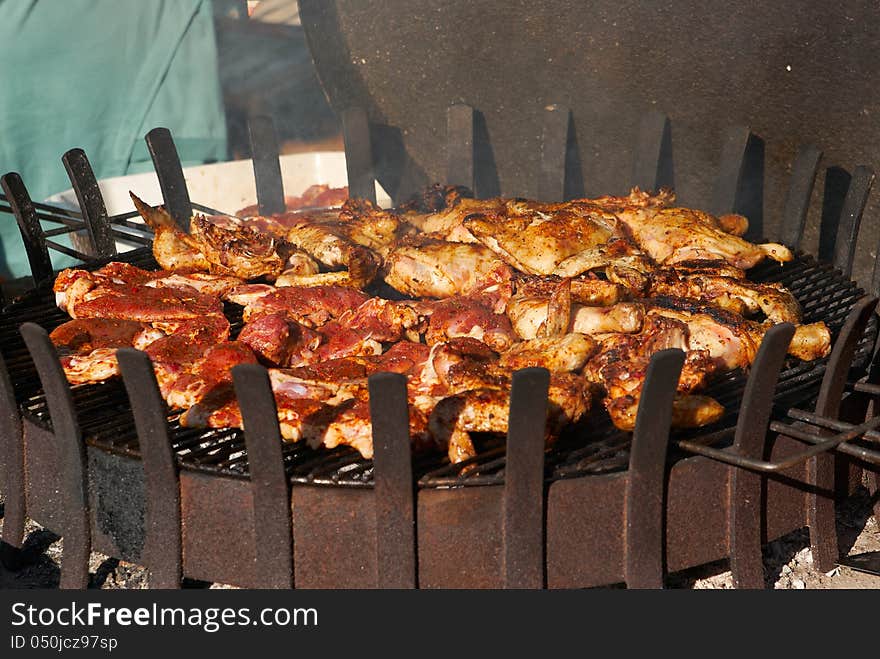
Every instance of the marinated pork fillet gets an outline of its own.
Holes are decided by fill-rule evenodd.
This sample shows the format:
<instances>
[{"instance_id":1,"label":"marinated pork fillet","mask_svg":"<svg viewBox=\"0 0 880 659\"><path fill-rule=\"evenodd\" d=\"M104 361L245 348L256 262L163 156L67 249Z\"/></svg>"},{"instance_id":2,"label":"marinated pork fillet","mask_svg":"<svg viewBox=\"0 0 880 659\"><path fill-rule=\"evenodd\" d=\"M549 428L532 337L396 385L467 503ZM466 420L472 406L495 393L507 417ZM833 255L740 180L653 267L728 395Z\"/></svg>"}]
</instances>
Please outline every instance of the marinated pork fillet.
<instances>
[{"instance_id":1,"label":"marinated pork fillet","mask_svg":"<svg viewBox=\"0 0 880 659\"><path fill-rule=\"evenodd\" d=\"M310 327L318 327L350 310L356 309L370 298L367 295L353 288L333 285L308 287L283 287L279 288L261 287L256 290L249 286L245 289L232 291L228 297L235 302L246 302L243 317L246 322L266 313L284 313L290 319Z\"/></svg>"},{"instance_id":2,"label":"marinated pork fillet","mask_svg":"<svg viewBox=\"0 0 880 659\"><path fill-rule=\"evenodd\" d=\"M138 343L138 337L162 335L143 323L124 320L96 318L71 320L61 325L50 333L50 339L59 350L61 365L69 382L73 384L96 383L115 377L118 373L118 364L116 358L116 349L123 347L131 347Z\"/></svg>"}]
</instances>

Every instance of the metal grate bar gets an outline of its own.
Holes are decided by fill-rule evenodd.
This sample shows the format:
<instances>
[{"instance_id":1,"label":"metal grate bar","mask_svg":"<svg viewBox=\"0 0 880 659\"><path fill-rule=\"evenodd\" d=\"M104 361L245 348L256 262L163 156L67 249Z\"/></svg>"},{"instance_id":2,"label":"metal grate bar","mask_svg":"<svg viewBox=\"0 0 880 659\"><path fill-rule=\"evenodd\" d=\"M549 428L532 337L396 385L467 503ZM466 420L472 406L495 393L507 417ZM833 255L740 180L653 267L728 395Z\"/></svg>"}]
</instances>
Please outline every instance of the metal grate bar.
<instances>
[{"instance_id":1,"label":"metal grate bar","mask_svg":"<svg viewBox=\"0 0 880 659\"><path fill-rule=\"evenodd\" d=\"M254 510L254 537L259 539L256 543L256 559L259 567L256 572L257 588L291 588L293 584L293 539L289 483L285 473L277 410L267 370L258 364L243 364L233 367L233 380L244 423Z\"/></svg>"},{"instance_id":2,"label":"metal grate bar","mask_svg":"<svg viewBox=\"0 0 880 659\"><path fill-rule=\"evenodd\" d=\"M374 480L375 498L377 575L379 588L402 588L411 589L416 587L415 524L411 445L407 396L407 380L404 375L393 373L377 373L368 378L369 402L374 454Z\"/></svg>"},{"instance_id":3,"label":"metal grate bar","mask_svg":"<svg viewBox=\"0 0 880 659\"><path fill-rule=\"evenodd\" d=\"M539 200L549 202L558 202L564 199L566 179L566 154L569 134L570 112L567 107L556 105L551 105L544 109L542 124L541 156L537 195Z\"/></svg>"},{"instance_id":4,"label":"metal grate bar","mask_svg":"<svg viewBox=\"0 0 880 659\"><path fill-rule=\"evenodd\" d=\"M858 166L852 175L840 214L839 223L833 254L833 264L842 271L845 277L851 278L858 233L864 209L875 178L873 170L865 166Z\"/></svg>"},{"instance_id":5,"label":"metal grate bar","mask_svg":"<svg viewBox=\"0 0 880 659\"><path fill-rule=\"evenodd\" d=\"M747 126L733 126L726 131L722 150L720 167L712 198L711 210L716 216L736 212L749 218L749 228L745 236L747 240L758 241L764 236L763 215L764 162L764 140L753 134Z\"/></svg>"},{"instance_id":6,"label":"metal grate bar","mask_svg":"<svg viewBox=\"0 0 880 659\"><path fill-rule=\"evenodd\" d=\"M32 275L37 286L49 281L53 278L53 270L48 250L34 205L19 173L11 172L0 177L0 184L6 195L22 236Z\"/></svg>"},{"instance_id":7,"label":"metal grate bar","mask_svg":"<svg viewBox=\"0 0 880 659\"><path fill-rule=\"evenodd\" d=\"M24 323L20 330L40 376L52 421L54 434L58 443L61 469L61 493L64 509L62 534L64 541L60 586L65 589L84 589L88 586L89 574L88 567L91 548L91 539L88 502L88 483L86 473L86 452L73 404L72 395L55 350L46 331L35 323Z\"/></svg>"},{"instance_id":8,"label":"metal grate bar","mask_svg":"<svg viewBox=\"0 0 880 659\"><path fill-rule=\"evenodd\" d=\"M146 142L158 177L165 207L168 212L184 232L188 232L193 209L178 153L170 131L162 126L151 130L145 137Z\"/></svg>"},{"instance_id":9,"label":"metal grate bar","mask_svg":"<svg viewBox=\"0 0 880 659\"><path fill-rule=\"evenodd\" d=\"M16 406L14 390L3 358L0 355L0 416L2 420L5 436L4 441L0 442L0 463L5 469L3 483L5 496L2 534L0 542L0 561L7 569L16 569L20 564L20 550L24 541L26 510L24 449L20 417Z\"/></svg>"},{"instance_id":10,"label":"metal grate bar","mask_svg":"<svg viewBox=\"0 0 880 659\"><path fill-rule=\"evenodd\" d=\"M781 242L794 250L800 249L803 233L822 153L815 145L805 145L800 148L793 164L790 180L783 211L781 233Z\"/></svg>"},{"instance_id":11,"label":"metal grate bar","mask_svg":"<svg viewBox=\"0 0 880 659\"><path fill-rule=\"evenodd\" d=\"M274 125L271 118L267 116L250 117L248 122L249 136L255 180L259 214L265 216L283 213L286 209L285 197L279 158L279 147Z\"/></svg>"},{"instance_id":12,"label":"metal grate bar","mask_svg":"<svg viewBox=\"0 0 880 659\"><path fill-rule=\"evenodd\" d=\"M160 394L152 364L145 353L129 348L117 350L117 358L137 430L136 436L143 462L146 494L146 522L145 553L150 571L150 587L167 589L179 588L182 576L182 535L180 505L180 490L176 465L168 434L166 405Z\"/></svg>"},{"instance_id":13,"label":"metal grate bar","mask_svg":"<svg viewBox=\"0 0 880 659\"><path fill-rule=\"evenodd\" d=\"M678 349L670 349L653 354L648 367L640 399L630 453L626 490L625 554L624 559L626 584L630 588L662 588L665 574L665 541L664 532L667 452L672 416L672 407L685 357L684 352Z\"/></svg>"},{"instance_id":14,"label":"metal grate bar","mask_svg":"<svg viewBox=\"0 0 880 659\"><path fill-rule=\"evenodd\" d=\"M671 125L667 116L661 113L652 111L645 114L640 123L635 150L631 181L631 185L651 192L663 188L674 189L674 167L672 147Z\"/></svg>"},{"instance_id":15,"label":"metal grate bar","mask_svg":"<svg viewBox=\"0 0 880 659\"><path fill-rule=\"evenodd\" d=\"M88 158L82 149L73 149L66 152L62 157L62 161L69 177L80 207L91 244L91 256L104 257L111 257L116 255L116 249L103 197Z\"/></svg>"},{"instance_id":16,"label":"metal grate bar","mask_svg":"<svg viewBox=\"0 0 880 659\"><path fill-rule=\"evenodd\" d=\"M454 104L447 109L447 168L446 177L448 185L463 186L472 191L475 191L474 152L474 111L471 106L463 104Z\"/></svg>"},{"instance_id":17,"label":"metal grate bar","mask_svg":"<svg viewBox=\"0 0 880 659\"><path fill-rule=\"evenodd\" d=\"M819 230L819 240L817 253L818 261L831 263L834 258L835 248L844 201L850 184L851 176L845 169L837 166L827 167L825 174L821 216Z\"/></svg>"},{"instance_id":18,"label":"metal grate bar","mask_svg":"<svg viewBox=\"0 0 880 659\"><path fill-rule=\"evenodd\" d=\"M366 112L361 108L353 107L342 111L342 123L349 194L350 198L358 198L365 199L376 203L375 178L369 121Z\"/></svg>"},{"instance_id":19,"label":"metal grate bar","mask_svg":"<svg viewBox=\"0 0 880 659\"><path fill-rule=\"evenodd\" d=\"M502 580L504 588L542 588L544 584L544 450L548 402L549 372L542 368L526 368L513 373L509 410L503 507L502 538Z\"/></svg>"}]
</instances>

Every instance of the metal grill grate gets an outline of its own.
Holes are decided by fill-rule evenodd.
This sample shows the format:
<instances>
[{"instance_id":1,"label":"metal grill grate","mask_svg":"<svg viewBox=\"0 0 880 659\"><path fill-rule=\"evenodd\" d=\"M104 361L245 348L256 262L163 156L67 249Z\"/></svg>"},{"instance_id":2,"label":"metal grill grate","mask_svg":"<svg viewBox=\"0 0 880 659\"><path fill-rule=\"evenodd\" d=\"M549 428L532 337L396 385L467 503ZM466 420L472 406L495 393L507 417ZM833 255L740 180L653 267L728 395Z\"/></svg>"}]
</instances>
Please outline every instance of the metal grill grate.
<instances>
[{"instance_id":1,"label":"metal grill grate","mask_svg":"<svg viewBox=\"0 0 880 659\"><path fill-rule=\"evenodd\" d=\"M783 267L769 262L750 271L752 281L778 281L790 289L803 305L805 322L826 321L835 338L850 310L863 292L830 265L817 263L811 256L801 255ZM50 287L42 286L10 304L0 320L0 341L24 416L46 427L50 425L46 401L40 390L39 381L17 328L23 321L35 321L49 331L69 318L55 306ZM569 430L546 454L547 477L555 479L627 469L630 435L614 428L603 412ZM125 390L119 380L73 387L74 397L87 443L120 455L139 457L138 442ZM185 469L243 478L249 474L243 433L237 429L209 430L180 427L176 414L169 417L169 429L179 465ZM294 483L357 487L372 486L373 464L348 447L314 450L303 444L284 444L283 451L285 469ZM492 484L503 482L505 462L503 438L484 437L477 440L482 449L476 458L454 466L438 455L417 456L414 471L422 487L448 487ZM816 395L828 359L805 363L791 359L781 374L774 402L781 416L790 406L802 406ZM746 373L737 371L723 375L707 391L731 412L713 427L677 433L676 437L708 442L733 427L746 380ZM876 317L860 343L854 364L865 366L878 329ZM143 268L157 268L149 250L139 249L116 257ZM224 309L232 325L233 337L241 330L241 306L227 304ZM88 267L98 267L106 261L99 261Z\"/></svg>"}]
</instances>

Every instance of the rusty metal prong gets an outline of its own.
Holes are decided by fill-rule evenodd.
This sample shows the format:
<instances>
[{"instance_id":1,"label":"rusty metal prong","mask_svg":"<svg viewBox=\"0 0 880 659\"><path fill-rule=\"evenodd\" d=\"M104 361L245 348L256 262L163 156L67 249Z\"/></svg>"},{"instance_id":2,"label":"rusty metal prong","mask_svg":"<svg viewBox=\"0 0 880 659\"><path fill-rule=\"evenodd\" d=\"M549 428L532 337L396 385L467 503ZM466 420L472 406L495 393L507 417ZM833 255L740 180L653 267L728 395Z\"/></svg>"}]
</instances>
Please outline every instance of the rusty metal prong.
<instances>
[{"instance_id":1,"label":"rusty metal prong","mask_svg":"<svg viewBox=\"0 0 880 659\"><path fill-rule=\"evenodd\" d=\"M475 191L474 172L474 111L471 106L464 104L454 104L447 109L447 184L467 187L471 191Z\"/></svg>"},{"instance_id":2,"label":"rusty metal prong","mask_svg":"<svg viewBox=\"0 0 880 659\"><path fill-rule=\"evenodd\" d=\"M342 112L342 124L349 194L351 198L365 199L373 203L376 203L375 177L369 120L365 110L359 107L350 107Z\"/></svg>"},{"instance_id":3,"label":"rusty metal prong","mask_svg":"<svg viewBox=\"0 0 880 659\"><path fill-rule=\"evenodd\" d=\"M182 576L182 536L179 481L175 457L168 431L167 408L159 390L152 364L146 354L132 348L121 348L116 355L133 414L144 471L146 508L144 553L151 588L176 589L180 587Z\"/></svg>"},{"instance_id":4,"label":"rusty metal prong","mask_svg":"<svg viewBox=\"0 0 880 659\"><path fill-rule=\"evenodd\" d=\"M750 240L763 239L764 140L753 134L747 126L733 126L726 130L722 151L718 176L713 191L711 213L718 215L737 213L746 216L750 222L745 237Z\"/></svg>"},{"instance_id":5,"label":"rusty metal prong","mask_svg":"<svg viewBox=\"0 0 880 659\"><path fill-rule=\"evenodd\" d=\"M665 542L666 462L672 416L672 407L685 357L684 352L678 349L667 349L653 355L648 367L640 399L630 452L626 491L625 564L625 579L628 588L663 588L665 573Z\"/></svg>"},{"instance_id":6,"label":"rusty metal prong","mask_svg":"<svg viewBox=\"0 0 880 659\"><path fill-rule=\"evenodd\" d=\"M570 112L569 108L558 105L551 105L546 107L543 113L540 170L539 174L537 195L539 200L549 202L559 202L564 200L566 180L566 158L569 138Z\"/></svg>"},{"instance_id":7,"label":"rusty metal prong","mask_svg":"<svg viewBox=\"0 0 880 659\"><path fill-rule=\"evenodd\" d=\"M841 270L846 278L851 278L857 240L862 217L875 177L874 170L861 164L853 172L846 195L843 202L834 249L833 260L833 265Z\"/></svg>"},{"instance_id":8,"label":"rusty metal prong","mask_svg":"<svg viewBox=\"0 0 880 659\"><path fill-rule=\"evenodd\" d=\"M549 373L546 369L533 367L519 370L513 374L509 411L504 489L502 540L502 580L504 588L543 588L544 581L544 458L548 404Z\"/></svg>"},{"instance_id":9,"label":"rusty metal prong","mask_svg":"<svg viewBox=\"0 0 880 659\"><path fill-rule=\"evenodd\" d=\"M54 274L49 254L47 242L33 203L29 194L19 174L15 172L11 172L0 177L0 183L18 225L24 244L34 283L38 286L52 279Z\"/></svg>"},{"instance_id":10,"label":"rusty metal prong","mask_svg":"<svg viewBox=\"0 0 880 659\"><path fill-rule=\"evenodd\" d=\"M112 257L117 253L112 231L102 194L89 161L83 149L76 148L68 151L61 158L75 193L83 216L90 242L91 255L100 258Z\"/></svg>"},{"instance_id":11,"label":"rusty metal prong","mask_svg":"<svg viewBox=\"0 0 880 659\"><path fill-rule=\"evenodd\" d=\"M369 399L374 455L374 489L376 516L376 543L378 588L416 588L414 491L406 382L406 376L394 373L377 373L368 378Z\"/></svg>"},{"instance_id":12,"label":"rusty metal prong","mask_svg":"<svg viewBox=\"0 0 880 659\"><path fill-rule=\"evenodd\" d=\"M780 239L783 244L796 251L800 249L803 232L819 166L822 155L822 151L812 144L802 145L799 150L793 164L783 212Z\"/></svg>"},{"instance_id":13,"label":"rusty metal prong","mask_svg":"<svg viewBox=\"0 0 880 659\"><path fill-rule=\"evenodd\" d=\"M267 369L257 364L239 364L232 369L235 392L242 414L253 498L257 569L256 576L260 588L293 588L293 546L290 486L284 467L281 438L276 405Z\"/></svg>"},{"instance_id":14,"label":"rusty metal prong","mask_svg":"<svg viewBox=\"0 0 880 659\"><path fill-rule=\"evenodd\" d=\"M145 139L159 182L164 201L164 205L167 211L184 232L188 233L193 210L179 156L170 130L163 127L157 127L148 132Z\"/></svg>"},{"instance_id":15,"label":"rusty metal prong","mask_svg":"<svg viewBox=\"0 0 880 659\"><path fill-rule=\"evenodd\" d=\"M642 117L639 128L632 171L631 185L646 191L656 191L662 188L674 189L674 169L670 120L666 115L655 111L649 111Z\"/></svg>"},{"instance_id":16,"label":"rusty metal prong","mask_svg":"<svg viewBox=\"0 0 880 659\"><path fill-rule=\"evenodd\" d=\"M2 537L0 541L0 561L7 569L14 570L20 568L21 550L24 539L26 511L24 449L20 416L16 404L13 386L2 355L0 355L0 418L3 429L3 436L0 442L0 466L4 467L3 490L5 498Z\"/></svg>"},{"instance_id":17,"label":"rusty metal prong","mask_svg":"<svg viewBox=\"0 0 880 659\"><path fill-rule=\"evenodd\" d=\"M274 124L270 116L253 116L248 121L250 147L256 186L259 215L266 216L282 213L286 210L286 205L279 156L279 147Z\"/></svg>"},{"instance_id":18,"label":"rusty metal prong","mask_svg":"<svg viewBox=\"0 0 880 659\"><path fill-rule=\"evenodd\" d=\"M734 452L741 456L758 460L767 458L767 435L777 381L795 330L791 323L783 323L771 327L764 336L751 370L744 392L734 439ZM764 580L762 552L762 497L763 475L744 469L735 468L730 470L729 491L730 504L729 533L730 565L735 586L739 588L764 588Z\"/></svg>"},{"instance_id":19,"label":"rusty metal prong","mask_svg":"<svg viewBox=\"0 0 880 659\"><path fill-rule=\"evenodd\" d=\"M873 417L864 423L854 426L846 424L840 424L848 427L838 434L830 437L824 437L817 430L827 427L832 420L823 419L821 423L812 424L813 427L800 427L779 422L772 422L770 428L774 432L812 444L810 449L789 458L784 462L804 461L800 458L810 457L834 450L880 466L880 452L847 443L853 440L864 439L870 435L877 436L876 428L880 427L880 417ZM795 414L791 418L797 418Z\"/></svg>"},{"instance_id":20,"label":"rusty metal prong","mask_svg":"<svg viewBox=\"0 0 880 659\"><path fill-rule=\"evenodd\" d=\"M89 582L89 561L91 546L86 458L86 452L73 404L72 395L54 346L43 328L31 322L21 324L20 331L37 371L45 394L54 434L58 447L61 469L60 486L64 509L62 534L64 542L61 569L60 587L66 589L85 589Z\"/></svg>"},{"instance_id":21,"label":"rusty metal prong","mask_svg":"<svg viewBox=\"0 0 880 659\"><path fill-rule=\"evenodd\" d=\"M844 201L850 184L851 176L847 170L838 166L831 166L826 168L824 177L822 199L822 206L819 230L819 239L817 251L817 257L819 261L829 263L834 259L835 249Z\"/></svg>"},{"instance_id":22,"label":"rusty metal prong","mask_svg":"<svg viewBox=\"0 0 880 659\"><path fill-rule=\"evenodd\" d=\"M838 551L834 501L835 479L835 456L831 454L820 454L810 460L807 467L807 481L812 487L807 496L807 523L809 527L814 564L822 571L831 571L838 558ZM838 418L841 401L857 345L877 305L877 298L863 297L853 306L835 342L820 388L815 409L817 415L832 418ZM845 209L851 207L853 193L859 198L863 207L866 195L865 186L866 179L865 172L858 168L853 177L844 205ZM844 210L841 223L841 232L847 221L848 211Z\"/></svg>"}]
</instances>

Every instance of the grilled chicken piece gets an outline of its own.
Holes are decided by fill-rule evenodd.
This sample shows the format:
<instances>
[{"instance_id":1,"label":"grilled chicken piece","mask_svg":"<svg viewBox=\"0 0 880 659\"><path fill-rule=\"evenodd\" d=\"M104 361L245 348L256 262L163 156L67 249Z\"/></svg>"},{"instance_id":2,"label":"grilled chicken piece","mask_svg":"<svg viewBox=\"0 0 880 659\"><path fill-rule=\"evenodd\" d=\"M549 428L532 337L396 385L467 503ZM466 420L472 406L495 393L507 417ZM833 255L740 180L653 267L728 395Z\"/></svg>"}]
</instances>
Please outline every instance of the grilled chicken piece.
<instances>
[{"instance_id":1,"label":"grilled chicken piece","mask_svg":"<svg viewBox=\"0 0 880 659\"><path fill-rule=\"evenodd\" d=\"M335 272L306 275L283 275L276 283L280 286L300 286L321 283L331 283L359 288L367 285L375 278L381 264L381 258L373 251L349 240L338 227L325 223L312 223L305 221L289 229L286 235L287 240L307 253L321 265L327 268L346 268Z\"/></svg>"},{"instance_id":2,"label":"grilled chicken piece","mask_svg":"<svg viewBox=\"0 0 880 659\"><path fill-rule=\"evenodd\" d=\"M288 269L298 273L317 272L319 268L306 255L289 244L268 234L251 230L248 224L240 219L227 216L207 216L196 214L190 220L190 234L183 232L163 207L152 207L130 193L135 206L144 220L154 231L153 253L158 263L165 269L189 268L195 270L207 270L215 274L232 275L245 279L265 277L273 280Z\"/></svg>"},{"instance_id":3,"label":"grilled chicken piece","mask_svg":"<svg viewBox=\"0 0 880 659\"><path fill-rule=\"evenodd\" d=\"M704 426L718 421L724 415L724 408L713 398L702 395L677 395L673 401L671 426L675 428L695 428ZM633 396L625 396L620 398L607 400L606 408L615 426L621 430L630 431L634 430L638 409L639 399Z\"/></svg>"},{"instance_id":4,"label":"grilled chicken piece","mask_svg":"<svg viewBox=\"0 0 880 659\"><path fill-rule=\"evenodd\" d=\"M361 333L366 337L382 342L395 342L405 338L411 341L418 341L420 328L423 323L423 319L412 306L404 302L397 302L375 297L369 299L355 309L345 311L338 317L339 324Z\"/></svg>"},{"instance_id":5,"label":"grilled chicken piece","mask_svg":"<svg viewBox=\"0 0 880 659\"><path fill-rule=\"evenodd\" d=\"M772 324L754 322L727 311L681 298L658 296L650 300L649 315L658 315L679 320L687 324L689 331L689 345L691 349L706 350L719 369L726 370L748 367L753 361L764 334ZM792 356L807 360L817 359L829 355L831 341L830 332L823 322L795 326L795 334L788 351Z\"/></svg>"},{"instance_id":6,"label":"grilled chicken piece","mask_svg":"<svg viewBox=\"0 0 880 659\"><path fill-rule=\"evenodd\" d=\"M428 422L429 432L438 444L446 446L450 463L457 463L475 456L476 452L469 433L478 432L507 433L508 427L510 389L508 384L501 388L487 388L475 389L444 398L434 407ZM548 395L547 441L552 441L565 426L582 418L590 410L590 397L588 384L583 378L570 374L552 374Z\"/></svg>"},{"instance_id":7,"label":"grilled chicken piece","mask_svg":"<svg viewBox=\"0 0 880 659\"><path fill-rule=\"evenodd\" d=\"M607 335L601 339L599 352L590 361L584 371L589 380L602 386L605 391L604 404L615 426L624 430L633 430L646 372L653 354L665 349L676 348L686 351L686 356L678 384L678 412L673 413L673 426L678 427L692 427L716 421L723 415L723 407L711 398L690 396L690 393L706 386L709 378L716 370L716 365L706 350L692 348L689 326L681 320L648 315L641 332L629 335L619 334Z\"/></svg>"},{"instance_id":8,"label":"grilled chicken piece","mask_svg":"<svg viewBox=\"0 0 880 659\"><path fill-rule=\"evenodd\" d=\"M463 220L472 214L485 212L494 213L504 212L505 201L500 198L484 200L473 199L470 191L462 187L434 185L426 190L420 197L403 206L404 213L402 219L423 232L453 242L475 243L476 239L463 225Z\"/></svg>"},{"instance_id":9,"label":"grilled chicken piece","mask_svg":"<svg viewBox=\"0 0 880 659\"><path fill-rule=\"evenodd\" d=\"M75 303L91 290L104 284L113 289L119 289L127 284L166 288L178 288L190 292L194 290L209 296L223 296L242 283L239 278L184 270L171 272L163 271L154 272L141 269L126 263L112 262L99 269L92 271L69 269L62 271L56 278L53 288L58 306L67 311L70 302Z\"/></svg>"},{"instance_id":10,"label":"grilled chicken piece","mask_svg":"<svg viewBox=\"0 0 880 659\"><path fill-rule=\"evenodd\" d=\"M386 283L403 294L413 297L446 298L458 295L465 295L493 283L509 281L512 275L510 267L498 258L492 251L481 245L429 240L422 240L415 244L408 243L391 250L386 262L384 277Z\"/></svg>"},{"instance_id":11,"label":"grilled chicken piece","mask_svg":"<svg viewBox=\"0 0 880 659\"><path fill-rule=\"evenodd\" d=\"M498 367L514 371L529 367L546 367L551 373L578 372L598 349L598 343L586 334L570 333L560 336L528 340L517 343L507 350L501 353Z\"/></svg>"},{"instance_id":12,"label":"grilled chicken piece","mask_svg":"<svg viewBox=\"0 0 880 659\"><path fill-rule=\"evenodd\" d=\"M511 212L474 214L463 220L463 226L481 242L500 256L506 262L528 274L580 274L554 272L561 262L577 254L594 249L608 242L612 235L612 231L607 222L597 222L594 217L561 210L550 214L537 210L513 208L516 214ZM509 203L506 211L512 210Z\"/></svg>"},{"instance_id":13,"label":"grilled chicken piece","mask_svg":"<svg viewBox=\"0 0 880 659\"><path fill-rule=\"evenodd\" d=\"M636 292L643 290L647 282L646 276L656 268L656 264L628 239L616 237L604 243L578 253L560 262L553 271L554 276L572 277L585 272L596 270L604 270L609 280L623 285Z\"/></svg>"},{"instance_id":14,"label":"grilled chicken piece","mask_svg":"<svg viewBox=\"0 0 880 659\"><path fill-rule=\"evenodd\" d=\"M749 269L768 257L780 262L789 261L794 257L786 247L772 243L756 245L724 231L719 225L717 219L705 213L687 208L642 208L623 210L616 215L630 232L634 240L643 251L660 264L673 265L678 262L696 259L721 259L738 268Z\"/></svg>"},{"instance_id":15,"label":"grilled chicken piece","mask_svg":"<svg viewBox=\"0 0 880 659\"><path fill-rule=\"evenodd\" d=\"M569 283L571 301L588 306L610 306L624 298L626 291L621 285L597 278L593 275L587 274L568 279ZM550 296L565 279L557 276L516 275L514 279L515 292L517 296L533 297Z\"/></svg>"},{"instance_id":16,"label":"grilled chicken piece","mask_svg":"<svg viewBox=\"0 0 880 659\"><path fill-rule=\"evenodd\" d=\"M153 246L153 253L156 260L163 269L170 270L185 268L206 271L210 269L210 263L200 249L190 242L185 234L162 206L156 207L149 206L134 194L129 193L138 212L154 233Z\"/></svg>"},{"instance_id":17,"label":"grilled chicken piece","mask_svg":"<svg viewBox=\"0 0 880 659\"><path fill-rule=\"evenodd\" d=\"M571 317L566 331L592 335L612 332L631 333L639 331L644 313L642 304L631 302L622 302L606 307L571 304ZM507 314L517 335L522 339L535 339L542 335L550 312L550 298L541 296L523 297L516 296L508 303Z\"/></svg>"},{"instance_id":18,"label":"grilled chicken piece","mask_svg":"<svg viewBox=\"0 0 880 659\"><path fill-rule=\"evenodd\" d=\"M739 313L752 313L763 312L769 321L774 323L788 322L799 323L803 317L799 304L792 294L778 284L758 284L746 281L740 281L729 277L666 269L655 272L651 277L650 295L672 296L691 299Z\"/></svg>"},{"instance_id":19,"label":"grilled chicken piece","mask_svg":"<svg viewBox=\"0 0 880 659\"><path fill-rule=\"evenodd\" d=\"M149 327L144 323L135 321L101 318L86 318L68 321L57 327L50 334L50 339L62 354L87 354L97 349L104 348L116 348L134 345L135 337Z\"/></svg>"},{"instance_id":20,"label":"grilled chicken piece","mask_svg":"<svg viewBox=\"0 0 880 659\"><path fill-rule=\"evenodd\" d=\"M60 361L68 381L72 384L95 383L114 377L118 374L118 365L116 359L116 350L121 347L132 347L140 335L147 333L149 326L139 322L123 320L96 318L71 320L59 326L50 333L50 338L61 354Z\"/></svg>"},{"instance_id":21,"label":"grilled chicken piece","mask_svg":"<svg viewBox=\"0 0 880 659\"><path fill-rule=\"evenodd\" d=\"M175 408L188 409L180 418L181 425L186 426L190 425L189 416L191 411L194 416L198 414L198 410L192 411L194 406L209 397L224 400L234 395L231 370L235 365L247 363L257 363L256 358L251 350L240 342L222 342L210 347L199 360L193 363L192 368L177 377L165 397L170 407ZM207 408L213 403L206 403Z\"/></svg>"}]
</instances>

